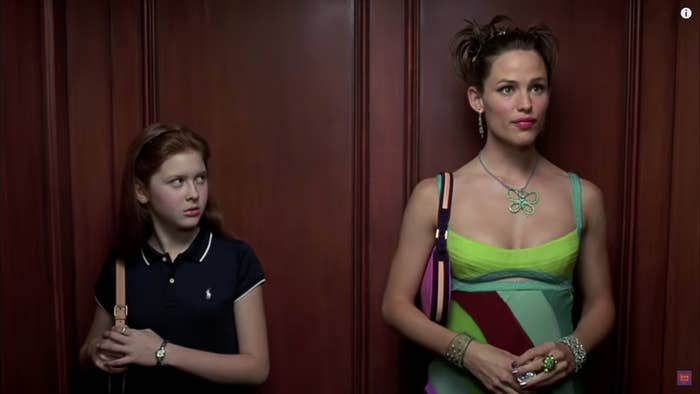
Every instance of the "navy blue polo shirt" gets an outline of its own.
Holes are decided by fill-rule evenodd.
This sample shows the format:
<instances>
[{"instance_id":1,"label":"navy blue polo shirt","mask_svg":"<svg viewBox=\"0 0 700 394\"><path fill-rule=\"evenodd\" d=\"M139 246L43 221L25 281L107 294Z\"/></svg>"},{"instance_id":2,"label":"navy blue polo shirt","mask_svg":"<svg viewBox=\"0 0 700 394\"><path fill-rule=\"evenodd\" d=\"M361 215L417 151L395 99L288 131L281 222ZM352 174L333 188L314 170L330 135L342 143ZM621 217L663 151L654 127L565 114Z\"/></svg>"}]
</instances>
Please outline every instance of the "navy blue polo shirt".
<instances>
[{"instance_id":1,"label":"navy blue polo shirt","mask_svg":"<svg viewBox=\"0 0 700 394\"><path fill-rule=\"evenodd\" d=\"M139 253L126 261L126 300L128 307L127 326L136 329L149 328L168 341L186 347L218 353L235 354L239 352L235 323L233 305L265 281L263 269L252 248L244 242L202 227L190 246L173 261L166 255L158 252L147 244L142 247ZM127 393L133 390L140 391L160 381L152 388L161 390L169 387L206 389L210 391L218 386L172 368L140 368L130 365L126 380ZM96 285L96 297L99 304L111 315L115 302L115 261L110 261L102 270Z\"/></svg>"}]
</instances>

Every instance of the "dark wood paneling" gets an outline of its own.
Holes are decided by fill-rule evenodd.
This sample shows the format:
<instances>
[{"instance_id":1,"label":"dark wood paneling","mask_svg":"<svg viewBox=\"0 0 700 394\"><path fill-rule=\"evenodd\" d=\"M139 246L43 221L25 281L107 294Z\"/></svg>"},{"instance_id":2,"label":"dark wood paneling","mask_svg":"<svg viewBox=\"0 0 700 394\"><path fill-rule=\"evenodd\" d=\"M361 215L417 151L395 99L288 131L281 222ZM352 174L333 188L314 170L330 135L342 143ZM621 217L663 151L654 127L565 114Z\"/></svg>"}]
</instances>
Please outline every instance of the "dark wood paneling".
<instances>
[{"instance_id":1,"label":"dark wood paneling","mask_svg":"<svg viewBox=\"0 0 700 394\"><path fill-rule=\"evenodd\" d=\"M633 181L636 187L631 196L635 201L634 221L630 233L634 248L626 263L630 264L628 298L621 301L628 309L626 317L627 332L620 335L626 341L627 358L624 369L628 371L624 388L630 392L660 392L663 375L662 361L663 351L666 276L667 272L668 218L672 145L670 130L673 124L673 110L675 71L675 46L668 43L675 41L675 19L678 11L667 1L648 1L642 3L641 67L639 97L639 127L636 131L637 150L636 154L638 158Z\"/></svg>"},{"instance_id":2,"label":"dark wood paneling","mask_svg":"<svg viewBox=\"0 0 700 394\"><path fill-rule=\"evenodd\" d=\"M353 392L366 392L369 388L369 374L370 346L369 340L370 298L369 280L370 276L369 255L369 192L370 188L369 167L370 158L369 151L369 108L370 102L369 79L370 5L368 0L359 0L354 2L354 25L353 117L353 196L352 217L353 277L352 283L353 295L353 346L352 369Z\"/></svg>"},{"instance_id":3,"label":"dark wood paneling","mask_svg":"<svg viewBox=\"0 0 700 394\"><path fill-rule=\"evenodd\" d=\"M152 101L157 91L150 80L155 55L150 52L153 44L149 39L148 30L151 26L149 1L135 0L121 1L110 1L109 12L109 39L110 51L112 104L111 111L111 122L113 134L113 190L120 191L122 172L129 142L150 122L148 117L156 115L148 112L155 106Z\"/></svg>"},{"instance_id":4,"label":"dark wood paneling","mask_svg":"<svg viewBox=\"0 0 700 394\"><path fill-rule=\"evenodd\" d=\"M47 192L44 197L47 208L47 216L44 222L47 241L46 246L49 253L48 261L52 280L51 286L52 294L53 319L51 323L56 350L55 383L54 393L65 393L69 391L70 378L77 365L76 310L74 300L73 240L72 236L71 181L70 166L64 165L70 161L70 141L68 137L66 75L65 3L61 0L45 0L43 4L42 20L43 30L43 74L44 91L43 96L44 112L43 141L46 159L45 178Z\"/></svg>"},{"instance_id":5,"label":"dark wood paneling","mask_svg":"<svg viewBox=\"0 0 700 394\"><path fill-rule=\"evenodd\" d=\"M260 256L270 281L265 286L271 351L272 373L262 392L354 392L359 389L354 373L356 352L355 287L360 257L352 242L359 233L354 216L363 192L357 189L356 171L362 171L361 153L354 153L359 142L354 133L362 130L353 111L357 103L355 82L355 9L350 1L307 1L289 2L267 1L251 3L200 1L185 7L167 2L157 2L158 113L161 120L185 123L206 136L213 147L211 166L213 195L218 198L228 229L251 243Z\"/></svg>"},{"instance_id":6,"label":"dark wood paneling","mask_svg":"<svg viewBox=\"0 0 700 394\"><path fill-rule=\"evenodd\" d=\"M700 339L697 333L700 326L700 265L700 207L697 203L697 197L700 193L700 159L698 155L700 148L700 73L700 21L695 15L689 20L683 20L676 14L677 37L676 48L675 100L673 131L669 220L669 241L667 255L668 270L666 283L664 339L662 366L658 369L663 371L662 389L664 393L680 391L676 384L676 370L691 370L695 376L694 383L697 387L697 377L700 372ZM700 11L700 0L686 2L677 1L678 9L688 6L696 13Z\"/></svg>"},{"instance_id":7,"label":"dark wood paneling","mask_svg":"<svg viewBox=\"0 0 700 394\"><path fill-rule=\"evenodd\" d=\"M0 3L0 122L0 174L3 185L0 189L0 301L0 344L0 392L66 392L68 371L71 367L74 343L72 334L73 308L66 300L70 287L66 285L71 248L69 227L70 209L65 205L71 199L67 189L68 173L62 165L69 156L63 138L65 134L63 59L62 14L55 9L52 1L4 2Z\"/></svg>"},{"instance_id":8,"label":"dark wood paneling","mask_svg":"<svg viewBox=\"0 0 700 394\"><path fill-rule=\"evenodd\" d=\"M428 355L384 325L379 307L406 197L418 179L466 162L481 146L461 83L452 73L447 43L464 18L486 19L496 13L510 14L520 24L542 21L551 25L560 40L560 63L554 77L554 94L542 151L557 163L596 182L605 193L609 219L610 258L618 296L619 326L609 341L595 352L587 369L595 392L674 392L676 369L700 370L700 345L693 330L698 324L698 208L694 203L698 185L698 19L680 20L680 1L655 0L616 2L457 2L400 1L194 2L48 0L28 2L0 1L0 174L4 187L0 188L0 343L0 391L5 392L65 392L94 309L93 284L111 241L125 145L146 123L157 119L184 123L205 134L213 146L213 193L222 206L228 228L255 246L268 272L266 294L273 372L261 392L418 393L422 388Z\"/></svg>"},{"instance_id":9,"label":"dark wood paneling","mask_svg":"<svg viewBox=\"0 0 700 394\"><path fill-rule=\"evenodd\" d=\"M110 8L107 1L69 0L66 4L66 13L68 108L70 134L72 205L73 213L73 235L75 255L75 279L78 337L82 341L87 334L96 305L93 288L99 271L106 258L111 240L115 218L117 196L114 186L118 181L118 171L114 168L113 145L113 73L111 57Z\"/></svg>"},{"instance_id":10,"label":"dark wood paneling","mask_svg":"<svg viewBox=\"0 0 700 394\"><path fill-rule=\"evenodd\" d=\"M381 314L381 304L389 266L397 242L403 207L406 199L404 193L406 181L405 170L406 126L405 83L407 66L405 46L408 22L405 1L400 0L370 2L369 17L369 68L368 72L369 96L368 118L369 122L369 139L367 149L369 156L368 190L369 198L368 213L369 217L368 260L367 271L369 280L365 287L368 292L367 303L368 345L369 359L365 366L369 383L363 393L407 393L406 385L409 375L401 360L402 341L396 332L385 324Z\"/></svg>"},{"instance_id":11,"label":"dark wood paneling","mask_svg":"<svg viewBox=\"0 0 700 394\"><path fill-rule=\"evenodd\" d=\"M619 286L616 292L618 300L616 307L617 324L616 329L617 341L616 362L617 366L627 365L629 334L629 323L630 309L628 303L631 294L632 266L631 262L635 252L634 232L636 221L636 205L637 175L636 169L639 158L639 114L640 102L639 97L641 60L641 6L640 1L633 0L628 2L627 25L627 40L626 111L624 169L624 181L622 199L623 203L620 211L622 227L622 243L620 249L620 263L618 268ZM614 391L622 392L628 372L627 368L615 368L615 380L612 386Z\"/></svg>"}]
</instances>

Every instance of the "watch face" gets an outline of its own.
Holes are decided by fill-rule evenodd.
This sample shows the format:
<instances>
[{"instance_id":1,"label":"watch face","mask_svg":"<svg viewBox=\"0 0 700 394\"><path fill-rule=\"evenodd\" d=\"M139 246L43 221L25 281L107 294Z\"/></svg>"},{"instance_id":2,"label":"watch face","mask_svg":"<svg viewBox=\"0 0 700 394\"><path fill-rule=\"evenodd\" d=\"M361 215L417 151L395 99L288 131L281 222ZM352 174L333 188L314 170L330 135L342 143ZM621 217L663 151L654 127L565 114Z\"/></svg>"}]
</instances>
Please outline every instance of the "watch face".
<instances>
[{"instance_id":1,"label":"watch face","mask_svg":"<svg viewBox=\"0 0 700 394\"><path fill-rule=\"evenodd\" d=\"M155 355L156 359L156 363L159 367L162 363L166 355L166 351L165 347L167 343L167 341L163 341L163 342L160 347L156 350Z\"/></svg>"}]
</instances>

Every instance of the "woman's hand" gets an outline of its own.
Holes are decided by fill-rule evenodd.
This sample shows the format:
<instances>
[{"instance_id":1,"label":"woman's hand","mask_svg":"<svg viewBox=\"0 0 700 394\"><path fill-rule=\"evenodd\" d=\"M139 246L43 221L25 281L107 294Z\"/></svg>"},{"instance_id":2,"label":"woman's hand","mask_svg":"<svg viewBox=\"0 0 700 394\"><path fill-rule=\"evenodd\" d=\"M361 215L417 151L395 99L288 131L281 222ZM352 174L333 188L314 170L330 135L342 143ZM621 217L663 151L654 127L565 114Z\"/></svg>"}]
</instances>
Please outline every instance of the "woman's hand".
<instances>
[{"instance_id":1,"label":"woman's hand","mask_svg":"<svg viewBox=\"0 0 700 394\"><path fill-rule=\"evenodd\" d=\"M538 374L526 382L522 386L523 388L532 389L539 389L554 384L569 375L575 368L575 360L574 356L570 350L565 344L557 342L548 342L530 349L517 358L514 368L514 374L521 374L531 371ZM549 372L543 372L543 361L547 355L553 356L556 361L555 368Z\"/></svg>"},{"instance_id":2,"label":"woman's hand","mask_svg":"<svg viewBox=\"0 0 700 394\"><path fill-rule=\"evenodd\" d=\"M155 353L162 343L163 339L150 329L137 330L126 327L115 327L103 334L103 341L100 346L101 350L120 354L123 356L105 363L105 365L111 368L122 368L130 364L135 364L145 366L155 366L156 362Z\"/></svg>"},{"instance_id":3,"label":"woman's hand","mask_svg":"<svg viewBox=\"0 0 700 394\"><path fill-rule=\"evenodd\" d=\"M473 341L468 348L464 358L464 365L473 375L477 377L486 388L493 392L510 394L523 392L512 372L512 364L518 357L506 351L487 344L484 344Z\"/></svg>"}]
</instances>

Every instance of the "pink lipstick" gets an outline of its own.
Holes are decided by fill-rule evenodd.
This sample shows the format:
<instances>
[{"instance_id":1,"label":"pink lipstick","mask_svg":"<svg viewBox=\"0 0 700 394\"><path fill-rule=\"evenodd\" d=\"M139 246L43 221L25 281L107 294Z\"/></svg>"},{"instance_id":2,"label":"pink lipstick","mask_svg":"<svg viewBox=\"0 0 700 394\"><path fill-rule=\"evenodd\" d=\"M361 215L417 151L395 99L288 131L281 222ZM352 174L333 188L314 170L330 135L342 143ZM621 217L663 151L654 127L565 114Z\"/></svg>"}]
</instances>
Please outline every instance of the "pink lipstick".
<instances>
[{"instance_id":1,"label":"pink lipstick","mask_svg":"<svg viewBox=\"0 0 700 394\"><path fill-rule=\"evenodd\" d=\"M528 130L532 128L536 122L536 119L527 117L528 118L521 118L516 120L512 122L517 127L522 130Z\"/></svg>"}]
</instances>

